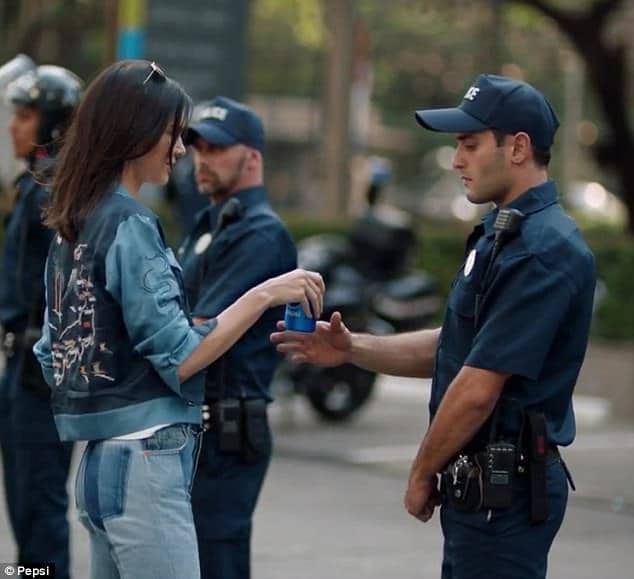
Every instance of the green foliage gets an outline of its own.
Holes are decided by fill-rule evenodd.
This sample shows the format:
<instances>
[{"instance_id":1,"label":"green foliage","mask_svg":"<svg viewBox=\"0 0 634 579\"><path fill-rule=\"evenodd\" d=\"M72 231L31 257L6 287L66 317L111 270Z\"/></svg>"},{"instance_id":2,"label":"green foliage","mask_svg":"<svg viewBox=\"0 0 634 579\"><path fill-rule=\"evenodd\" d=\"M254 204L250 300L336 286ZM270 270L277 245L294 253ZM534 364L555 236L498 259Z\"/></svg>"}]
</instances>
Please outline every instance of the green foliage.
<instances>
[{"instance_id":1,"label":"green foliage","mask_svg":"<svg viewBox=\"0 0 634 579\"><path fill-rule=\"evenodd\" d=\"M56 64L68 68L85 80L91 79L103 63L106 31L104 24L106 11L110 3L94 0L50 0L46 2L7 2L5 7L0 1L0 63L14 56L18 52L25 52L38 63Z\"/></svg>"},{"instance_id":2,"label":"green foliage","mask_svg":"<svg viewBox=\"0 0 634 579\"><path fill-rule=\"evenodd\" d=\"M283 27L291 33L294 41L301 47L311 49L319 48L323 42L323 29L321 19L321 2L317 0L258 0L254 5L252 16L253 20L258 22L260 26L268 25L272 27L276 26ZM259 30L253 30L253 34L257 34Z\"/></svg>"},{"instance_id":3,"label":"green foliage","mask_svg":"<svg viewBox=\"0 0 634 579\"><path fill-rule=\"evenodd\" d=\"M296 243L307 237L324 233L347 234L350 228L350 221L346 219L342 219L335 221L331 220L327 222L317 219L313 219L307 218L301 215L284 213L283 218L289 228L293 238Z\"/></svg>"},{"instance_id":4,"label":"green foliage","mask_svg":"<svg viewBox=\"0 0 634 579\"><path fill-rule=\"evenodd\" d=\"M596 257L598 277L605 284L606 292L594 317L592 332L594 337L615 340L634 340L634 247L634 239L607 227L586 231L585 236ZM427 271L436 278L440 293L446 298L454 277L463 260L464 243L469 230L454 224L421 223L419 230L420 236L420 244L415 266ZM350 224L342 220L334 223L327 223L286 216L296 242L308 236L324 232L345 234L349 229Z\"/></svg>"},{"instance_id":5,"label":"green foliage","mask_svg":"<svg viewBox=\"0 0 634 579\"><path fill-rule=\"evenodd\" d=\"M372 41L372 63L375 75L374 97L388 123L411 127L411 111L417 107L445 106L458 102L469 82L480 72L492 72L521 77L539 86L551 99L558 109L562 111L563 93L561 79L563 63L560 46L568 46L554 22L535 10L514 2L490 0L467 2L446 0L425 2L396 1L387 12L381 2L362 0L359 4L359 11L367 23Z\"/></svg>"},{"instance_id":6,"label":"green foliage","mask_svg":"<svg viewBox=\"0 0 634 579\"><path fill-rule=\"evenodd\" d=\"M634 238L623 235L618 235L606 229L598 229L587 233L586 237L595 254L599 279L605 284L605 294L596 313L593 331L598 336L609 339L624 340L634 340L634 261Z\"/></svg>"},{"instance_id":7,"label":"green foliage","mask_svg":"<svg viewBox=\"0 0 634 579\"><path fill-rule=\"evenodd\" d=\"M418 173L418 158L441 142L447 144L447 135L437 137L428 131L419 131L413 119L413 112L416 108L443 106L457 103L472 79L481 72L496 72L521 77L538 86L548 95L557 110L564 111L563 69L565 62L561 48L569 50L571 46L559 31L555 22L518 1L503 0L394 0L388 4L377 0L355 0L354 5L357 17L367 31L370 45L369 62L372 80L372 101L385 125L409 129L416 135L417 148L408 160L401 160L394 180L404 184ZM249 91L253 93L321 98L325 81L325 30L319 0L259 0L253 4L250 26ZM560 178L559 151L554 152L553 175ZM568 0L557 0L557 6Z\"/></svg>"},{"instance_id":8,"label":"green foliage","mask_svg":"<svg viewBox=\"0 0 634 579\"><path fill-rule=\"evenodd\" d=\"M249 92L290 96L311 96L318 97L323 73L323 62L324 46L321 4L320 0L259 0L254 2L249 25L249 49L248 86Z\"/></svg>"}]
</instances>

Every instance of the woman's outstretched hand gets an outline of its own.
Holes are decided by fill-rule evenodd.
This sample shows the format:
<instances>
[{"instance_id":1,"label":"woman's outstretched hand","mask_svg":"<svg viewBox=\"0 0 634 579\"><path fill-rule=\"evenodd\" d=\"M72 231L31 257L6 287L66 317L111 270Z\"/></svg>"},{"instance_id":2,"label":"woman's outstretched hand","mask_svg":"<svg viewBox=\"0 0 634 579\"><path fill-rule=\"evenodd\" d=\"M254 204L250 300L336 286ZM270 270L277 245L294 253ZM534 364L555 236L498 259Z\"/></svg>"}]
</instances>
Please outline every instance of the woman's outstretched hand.
<instances>
[{"instance_id":1,"label":"woman's outstretched hand","mask_svg":"<svg viewBox=\"0 0 634 579\"><path fill-rule=\"evenodd\" d=\"M325 292L325 286L322 277L319 273L300 269L296 269L285 274L267 280L255 288L266 293L270 298L270 306L274 306L292 303L300 303L307 316L317 319L321 316L323 308L323 296Z\"/></svg>"}]
</instances>

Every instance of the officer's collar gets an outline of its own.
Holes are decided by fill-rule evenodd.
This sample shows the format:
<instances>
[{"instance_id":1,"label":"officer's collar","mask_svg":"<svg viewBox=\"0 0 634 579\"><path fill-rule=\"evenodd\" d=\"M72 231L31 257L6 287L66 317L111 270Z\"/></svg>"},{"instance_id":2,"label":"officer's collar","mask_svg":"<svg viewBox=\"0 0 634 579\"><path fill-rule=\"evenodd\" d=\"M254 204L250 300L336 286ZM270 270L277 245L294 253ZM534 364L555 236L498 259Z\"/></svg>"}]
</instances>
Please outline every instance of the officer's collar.
<instances>
[{"instance_id":1,"label":"officer's collar","mask_svg":"<svg viewBox=\"0 0 634 579\"><path fill-rule=\"evenodd\" d=\"M555 183L551 179L542 184L531 188L527 190L505 207L517 209L525 215L528 215L539 211L557 202L558 195ZM497 207L482 217L482 225L484 229L484 233L487 237L491 237L495 234L493 226L499 210Z\"/></svg>"},{"instance_id":2,"label":"officer's collar","mask_svg":"<svg viewBox=\"0 0 634 579\"><path fill-rule=\"evenodd\" d=\"M250 206L266 201L267 197L266 191L264 187L260 185L242 190L234 194L233 196L239 199L242 205L246 207Z\"/></svg>"},{"instance_id":3,"label":"officer's collar","mask_svg":"<svg viewBox=\"0 0 634 579\"><path fill-rule=\"evenodd\" d=\"M256 186L241 190L223 199L220 203L211 205L212 214L218 214L218 213L229 199L233 198L237 198L243 207L251 206L267 200L267 196L266 189L262 186Z\"/></svg>"},{"instance_id":4,"label":"officer's collar","mask_svg":"<svg viewBox=\"0 0 634 579\"><path fill-rule=\"evenodd\" d=\"M227 201L232 198L237 198L240 202L243 208L255 205L267 200L267 196L266 189L262 186L257 186L245 189L228 196L221 202L217 204L211 204L198 212L195 217L196 222L200 222L206 215L212 229L214 228L219 214L221 210Z\"/></svg>"},{"instance_id":5,"label":"officer's collar","mask_svg":"<svg viewBox=\"0 0 634 579\"><path fill-rule=\"evenodd\" d=\"M208 217L213 207L210 202L210 205L205 206L197 211L194 215L193 221L195 225L195 228L199 226L200 222L204 219Z\"/></svg>"}]
</instances>

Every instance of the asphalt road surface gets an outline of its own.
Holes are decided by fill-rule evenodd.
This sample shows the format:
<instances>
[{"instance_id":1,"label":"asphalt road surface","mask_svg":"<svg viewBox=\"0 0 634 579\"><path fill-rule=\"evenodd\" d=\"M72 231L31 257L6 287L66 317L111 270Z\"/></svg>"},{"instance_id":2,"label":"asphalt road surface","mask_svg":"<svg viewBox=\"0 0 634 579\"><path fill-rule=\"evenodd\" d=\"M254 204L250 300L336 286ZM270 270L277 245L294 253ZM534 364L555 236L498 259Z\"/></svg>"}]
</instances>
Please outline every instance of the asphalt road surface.
<instances>
[{"instance_id":1,"label":"asphalt road surface","mask_svg":"<svg viewBox=\"0 0 634 579\"><path fill-rule=\"evenodd\" d=\"M257 512L253 542L253 579L415 579L439 577L442 543L437 514L425 525L406 514L401 504L409 465L427 425L428 386L425 382L382 378L374 400L352 423L335 426L321 423L314 417L302 399L276 402L271 411L276 438L276 452ZM601 412L600 401L580 398L577 402L579 413L579 435L573 447L563 452L577 482L578 492L572 494L565 523L551 551L549 577L553 579L619 579L632 576L634 561L634 427L615 423ZM74 578L88 578L88 546L86 534L71 512L73 539ZM0 562L13 562L13 546L8 530L4 501L0 502Z\"/></svg>"}]
</instances>

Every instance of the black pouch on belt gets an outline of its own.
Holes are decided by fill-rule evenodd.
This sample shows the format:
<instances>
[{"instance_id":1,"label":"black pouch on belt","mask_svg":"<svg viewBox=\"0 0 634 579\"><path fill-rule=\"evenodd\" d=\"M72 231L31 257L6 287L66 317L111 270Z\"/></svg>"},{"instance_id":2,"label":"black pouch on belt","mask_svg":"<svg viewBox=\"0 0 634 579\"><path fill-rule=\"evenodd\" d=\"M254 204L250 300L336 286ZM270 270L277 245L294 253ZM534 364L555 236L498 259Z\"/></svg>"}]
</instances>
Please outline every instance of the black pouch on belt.
<instances>
[{"instance_id":1,"label":"black pouch on belt","mask_svg":"<svg viewBox=\"0 0 634 579\"><path fill-rule=\"evenodd\" d=\"M482 507L486 509L506 509L511 507L513 498L513 492L519 455L518 450L518 445L508 441L498 439L498 428L502 406L506 406L507 412L511 400L500 399L496 404L491 420L489 432L489 441L483 451L476 453L475 459L482 472L482 492L483 496Z\"/></svg>"},{"instance_id":2,"label":"black pouch on belt","mask_svg":"<svg viewBox=\"0 0 634 579\"><path fill-rule=\"evenodd\" d=\"M528 447L530 490L530 508L531 522L535 524L547 520L549 512L546 473L546 463L548 447L546 428L546 422L544 414L535 412L527 412L526 417L528 428Z\"/></svg>"},{"instance_id":3,"label":"black pouch on belt","mask_svg":"<svg viewBox=\"0 0 634 579\"><path fill-rule=\"evenodd\" d=\"M468 512L474 512L480 509L482 503L481 480L481 470L467 455L461 455L446 468L442 473L442 487L448 501L456 510Z\"/></svg>"},{"instance_id":4,"label":"black pouch on belt","mask_svg":"<svg viewBox=\"0 0 634 579\"><path fill-rule=\"evenodd\" d=\"M517 465L517 449L515 444L503 442L489 443L482 452L477 453L475 459L482 472L482 507L486 509L506 509L512 505L514 481Z\"/></svg>"},{"instance_id":5,"label":"black pouch on belt","mask_svg":"<svg viewBox=\"0 0 634 579\"><path fill-rule=\"evenodd\" d=\"M241 403L239 399L227 399L220 402L220 412L218 434L218 447L221 452L240 452L242 447L242 431L243 427Z\"/></svg>"},{"instance_id":6,"label":"black pouch on belt","mask_svg":"<svg viewBox=\"0 0 634 579\"><path fill-rule=\"evenodd\" d=\"M225 354L209 367L206 376L206 394L210 399L218 402L209 403L209 422L205 425L208 429L213 430L217 433L218 441L218 451L228 453L238 453L242 450L244 425L241 400L237 398L225 398L226 384L225 377L227 354ZM205 422L205 416L203 411L203 419Z\"/></svg>"},{"instance_id":7,"label":"black pouch on belt","mask_svg":"<svg viewBox=\"0 0 634 579\"><path fill-rule=\"evenodd\" d=\"M244 433L242 449L242 453L243 457L247 462L256 460L261 455L267 453L270 445L270 439L267 416L267 404L265 400L260 398L256 399L242 399L244 423Z\"/></svg>"}]
</instances>

